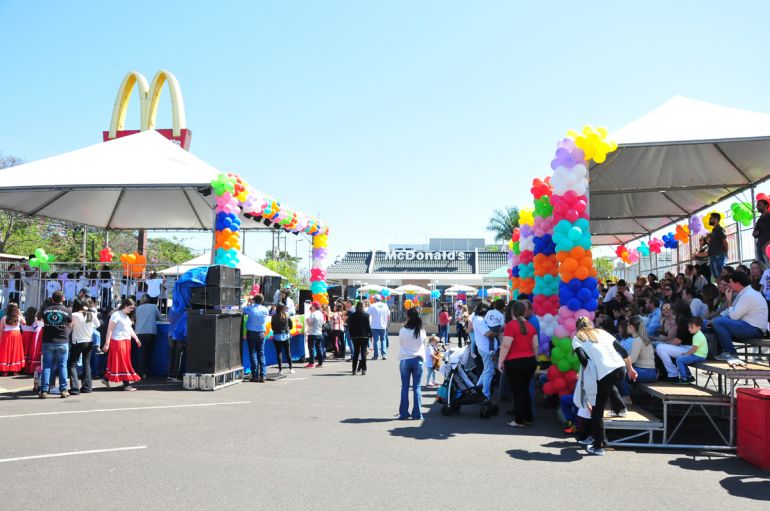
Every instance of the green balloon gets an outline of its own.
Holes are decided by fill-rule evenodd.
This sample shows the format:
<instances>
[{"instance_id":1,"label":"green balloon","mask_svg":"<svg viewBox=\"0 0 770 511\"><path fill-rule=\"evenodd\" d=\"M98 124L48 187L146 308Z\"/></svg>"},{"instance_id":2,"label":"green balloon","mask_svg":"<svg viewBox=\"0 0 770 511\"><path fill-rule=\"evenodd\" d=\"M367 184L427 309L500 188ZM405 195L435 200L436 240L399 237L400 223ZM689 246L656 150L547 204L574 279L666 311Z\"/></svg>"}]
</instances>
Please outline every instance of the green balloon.
<instances>
[{"instance_id":1,"label":"green balloon","mask_svg":"<svg viewBox=\"0 0 770 511\"><path fill-rule=\"evenodd\" d=\"M38 258L31 258L29 261L29 265L32 267L38 267L40 266L40 262L36 259Z\"/></svg>"},{"instance_id":2,"label":"green balloon","mask_svg":"<svg viewBox=\"0 0 770 511\"><path fill-rule=\"evenodd\" d=\"M571 364L566 360L562 360L564 359L558 361L557 365L558 369L562 372L568 372L571 368Z\"/></svg>"}]
</instances>

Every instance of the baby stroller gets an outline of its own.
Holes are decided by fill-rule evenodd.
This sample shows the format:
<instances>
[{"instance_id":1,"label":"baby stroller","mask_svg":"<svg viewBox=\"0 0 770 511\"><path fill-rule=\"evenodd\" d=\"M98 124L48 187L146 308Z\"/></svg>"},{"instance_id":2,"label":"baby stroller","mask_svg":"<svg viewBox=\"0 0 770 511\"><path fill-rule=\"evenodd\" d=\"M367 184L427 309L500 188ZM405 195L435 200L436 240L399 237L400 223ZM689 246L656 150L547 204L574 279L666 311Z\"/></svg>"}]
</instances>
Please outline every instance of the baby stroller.
<instances>
[{"instance_id":1,"label":"baby stroller","mask_svg":"<svg viewBox=\"0 0 770 511\"><path fill-rule=\"evenodd\" d=\"M447 351L444 357L444 364L440 370L444 377L444 383L438 393L440 401L444 403L441 409L442 415L448 416L459 411L462 405L481 403L480 416L484 418L489 418L499 413L499 408L483 394L480 379L483 369L483 365L479 356L473 357L470 346L465 346L461 348L452 348ZM496 388L499 375L495 370L491 388ZM497 354L493 358L495 365L497 362Z\"/></svg>"}]
</instances>

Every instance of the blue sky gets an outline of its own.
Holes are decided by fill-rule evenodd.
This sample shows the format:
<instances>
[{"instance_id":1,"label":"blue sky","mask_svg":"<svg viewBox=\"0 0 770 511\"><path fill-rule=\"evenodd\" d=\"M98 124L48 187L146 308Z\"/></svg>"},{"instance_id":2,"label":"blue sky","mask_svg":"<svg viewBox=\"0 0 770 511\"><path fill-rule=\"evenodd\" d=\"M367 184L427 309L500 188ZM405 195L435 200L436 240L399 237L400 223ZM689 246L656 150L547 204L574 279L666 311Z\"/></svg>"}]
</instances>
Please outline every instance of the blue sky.
<instances>
[{"instance_id":1,"label":"blue sky","mask_svg":"<svg viewBox=\"0 0 770 511\"><path fill-rule=\"evenodd\" d=\"M331 252L379 248L396 241L423 241L427 236L480 237L494 208L530 203L530 179L548 175L555 142L570 128L593 122L617 129L678 94L714 103L770 113L767 21L770 17L769 2L500 2L412 1L150 2L27 2L0 0L0 152L32 160L100 142L102 130L107 129L117 88L125 73L133 68L150 78L159 68L169 69L179 78L185 101L189 128L194 132L191 151L220 169L241 173L253 186L305 212L319 215L332 225ZM262 236L251 236L246 252L260 257L268 240ZM170 110L165 90L157 126L170 128ZM138 128L138 109L134 98L127 128ZM191 242L202 249L211 238L202 235Z\"/></svg>"}]
</instances>

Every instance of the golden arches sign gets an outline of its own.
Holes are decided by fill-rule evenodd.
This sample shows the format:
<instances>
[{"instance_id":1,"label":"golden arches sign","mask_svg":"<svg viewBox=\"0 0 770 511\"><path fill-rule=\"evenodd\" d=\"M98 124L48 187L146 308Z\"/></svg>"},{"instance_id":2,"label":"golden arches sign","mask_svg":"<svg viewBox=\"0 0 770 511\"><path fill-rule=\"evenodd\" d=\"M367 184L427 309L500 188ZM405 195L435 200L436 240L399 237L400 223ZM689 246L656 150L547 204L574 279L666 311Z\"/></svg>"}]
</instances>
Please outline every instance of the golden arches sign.
<instances>
[{"instance_id":1,"label":"golden arches sign","mask_svg":"<svg viewBox=\"0 0 770 511\"><path fill-rule=\"evenodd\" d=\"M173 74L165 70L160 70L155 75L149 85L145 77L137 71L130 71L124 78L118 90L112 114L109 131L103 132L105 141L147 130L155 129L157 117L158 105L163 87L167 83L170 92L172 112L172 130L162 129L157 130L166 137L179 144L185 149L189 148L191 133L186 126L184 102L178 81ZM125 120L132 93L136 86L140 105L140 130L125 130Z\"/></svg>"}]
</instances>

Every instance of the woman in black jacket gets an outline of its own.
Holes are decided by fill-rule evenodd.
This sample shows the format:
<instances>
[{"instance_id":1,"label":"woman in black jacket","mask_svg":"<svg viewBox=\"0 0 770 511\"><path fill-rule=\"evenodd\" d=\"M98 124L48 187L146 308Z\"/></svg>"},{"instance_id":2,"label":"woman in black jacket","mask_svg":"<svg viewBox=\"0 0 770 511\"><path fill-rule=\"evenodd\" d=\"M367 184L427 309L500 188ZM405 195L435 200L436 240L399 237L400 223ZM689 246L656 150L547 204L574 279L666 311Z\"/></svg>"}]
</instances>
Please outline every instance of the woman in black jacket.
<instances>
[{"instance_id":1,"label":"woman in black jacket","mask_svg":"<svg viewBox=\"0 0 770 511\"><path fill-rule=\"evenodd\" d=\"M366 356L369 341L372 337L369 314L364 311L364 303L360 301L356 304L354 312L348 312L347 325L352 339L354 352L352 358L352 375L356 374L358 370L361 370L362 375L366 375Z\"/></svg>"}]
</instances>

